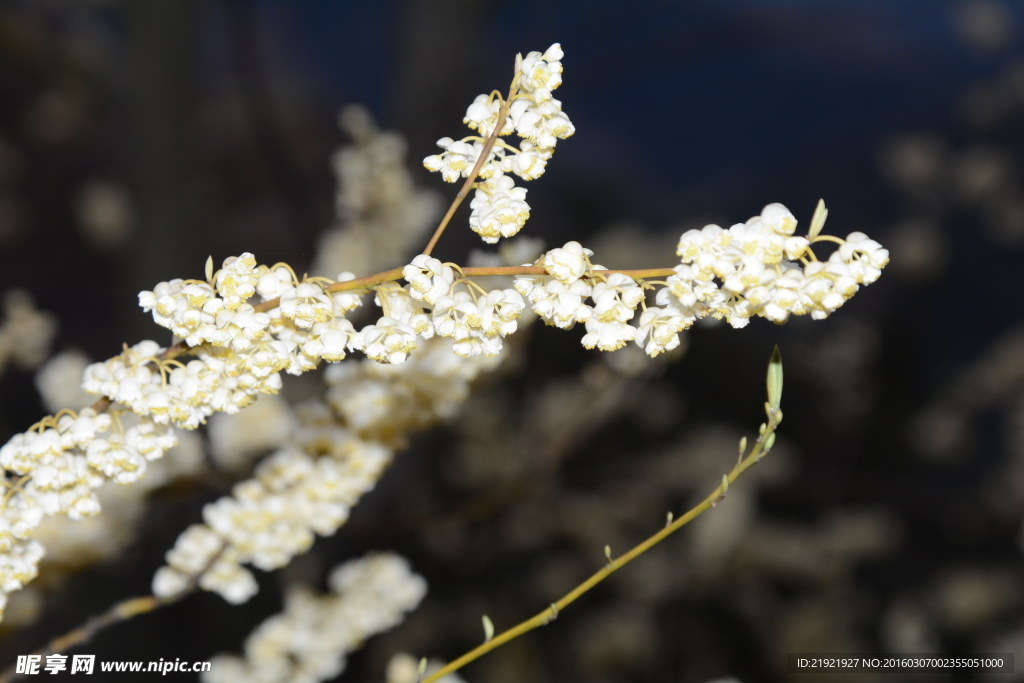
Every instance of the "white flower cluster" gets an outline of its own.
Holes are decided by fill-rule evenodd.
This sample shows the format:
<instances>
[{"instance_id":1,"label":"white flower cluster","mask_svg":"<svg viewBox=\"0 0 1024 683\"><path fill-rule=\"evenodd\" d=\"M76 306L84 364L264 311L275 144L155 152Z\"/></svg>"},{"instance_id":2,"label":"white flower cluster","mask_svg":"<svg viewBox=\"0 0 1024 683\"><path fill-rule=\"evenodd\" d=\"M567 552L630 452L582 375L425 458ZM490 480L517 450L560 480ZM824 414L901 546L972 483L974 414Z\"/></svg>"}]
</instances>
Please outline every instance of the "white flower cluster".
<instances>
[{"instance_id":1,"label":"white flower cluster","mask_svg":"<svg viewBox=\"0 0 1024 683\"><path fill-rule=\"evenodd\" d=\"M342 292L328 294L324 287L331 281L316 277L299 282L287 265L257 266L252 254L225 259L224 266L206 282L176 279L139 294L141 308L153 312L154 320L186 341L195 357L186 364L161 359L164 351L153 342L142 342L114 359L88 367L84 389L130 406L133 411L162 423L172 422L187 429L195 428L215 412L235 413L261 394L276 394L281 385L280 370L296 375L316 368L322 360L341 361L349 350L359 347L352 324L343 316L361 304L360 293ZM264 301L277 300L277 305L267 311L258 311L248 300L258 294ZM352 279L352 273L341 273L339 280Z\"/></svg>"},{"instance_id":2,"label":"white flower cluster","mask_svg":"<svg viewBox=\"0 0 1024 683\"><path fill-rule=\"evenodd\" d=\"M494 357L502 351L504 336L516 332L519 317L527 305L520 294L513 289L482 290L477 284L457 277L453 267L427 255L419 255L403 269L403 275L410 285L404 288L396 283L388 283L377 288L375 300L384 313L383 317L354 334L349 342L351 348L363 350L368 357L383 363L398 365L404 363L421 339L428 340L436 335L453 340L452 351L463 358L479 356Z\"/></svg>"},{"instance_id":3,"label":"white flower cluster","mask_svg":"<svg viewBox=\"0 0 1024 683\"><path fill-rule=\"evenodd\" d=\"M38 565L39 573L45 575L49 567L60 568L46 578L46 592L50 591L66 572L113 558L134 540L146 508L146 498L153 491L180 477L197 475L203 464L201 438L193 432L180 432L173 435L178 443L157 460L145 460L145 472L128 486L104 486L93 491L103 513L86 517L62 515L44 516L37 527L31 530L31 538L45 553ZM67 351L53 357L36 372L36 384L45 405L54 413L65 407L78 411L96 400L81 390L83 371L90 361L82 352ZM10 627L28 624L40 615L43 590L28 586L10 597L19 601L3 613L4 623ZM119 411L113 425L126 434L134 434L133 428L152 421ZM11 517L18 515L19 503L15 502L7 513ZM30 479L25 478L20 487L31 490ZM7 477L16 482L19 477L12 471ZM78 451L88 454L88 447L79 446ZM66 409L61 414L62 419L69 413Z\"/></svg>"},{"instance_id":4,"label":"white flower cluster","mask_svg":"<svg viewBox=\"0 0 1024 683\"><path fill-rule=\"evenodd\" d=\"M252 253L226 259L215 273L210 261L205 281L175 279L138 294L141 307L185 342L170 350L147 340L84 370L82 389L106 398L96 406L114 406L110 414L61 410L0 448L5 487L0 520L0 602L35 576L44 547L31 536L44 517L63 513L75 520L100 511L95 490L105 482L132 483L177 440L171 425L193 430L216 413L232 414L281 388L281 371L297 375L361 350L368 360L332 365L326 373L327 403L310 402L291 412L271 400L269 411L288 414L240 439L229 434L222 441L224 460L244 464L247 452L274 443L277 450L227 496L204 507L203 520L184 531L153 578L153 593L164 598L196 586L241 604L258 590L247 564L267 571L281 567L311 546L317 536L334 534L361 496L373 488L411 432L453 415L477 374L496 365L506 336L516 331L527 305L550 325L566 329L585 323L584 347L612 351L633 341L652 357L678 347L680 332L707 314L741 327L755 314L783 323L791 313L825 318L863 285L874 281L888 261L888 251L859 232L842 239L818 235L819 222L807 237L794 237L796 221L784 206L772 203L759 216L725 230L715 225L685 233L679 243L680 266L652 271L666 281L645 281L634 271L613 272L591 262L592 253L575 241L543 254L514 286L485 289L458 266L421 254L402 269L403 287L389 271L340 287L355 275L298 278L287 264L258 265ZM520 149L499 140L481 167L469 223L488 243L517 233L529 215L524 189L515 187L512 174L527 180L541 176L558 140L575 131L551 93L561 82L561 48L557 45L522 59L506 102L499 96L479 96L464 120L484 137L440 141L445 151L423 162L451 181L470 176L503 112L508 112L499 135L520 135ZM311 598L293 598L285 615L263 626L246 645L247 659L224 659L207 680L321 680L341 673L345 654L370 633L391 627L424 593L401 560L380 555L336 572L332 609L316 609ZM390 202L370 183L341 198L340 211L361 217ZM381 162L374 176L392 173L399 150L349 155L344 168ZM372 288L382 315L358 331L346 317ZM827 261L819 261L811 246L825 240L840 244Z\"/></svg>"},{"instance_id":5,"label":"white flower cluster","mask_svg":"<svg viewBox=\"0 0 1024 683\"><path fill-rule=\"evenodd\" d=\"M542 175L559 139L567 138L575 132L574 126L562 110L560 101L552 97L552 91L561 84L563 51L557 42L544 53L532 52L522 60L507 102L496 94L478 96L468 109L463 122L481 134L456 141L445 136L436 143L445 151L424 158L425 168L440 173L445 181L452 182L469 177L483 152L487 139L495 129L503 106L508 110L499 136L517 134L522 140L519 149L499 139L481 165L471 204L470 227L488 243L496 243L500 237L512 237L522 228L531 213L525 198L526 189L517 187L509 174L514 174L525 180L534 180Z\"/></svg>"},{"instance_id":6,"label":"white flower cluster","mask_svg":"<svg viewBox=\"0 0 1024 683\"><path fill-rule=\"evenodd\" d=\"M709 225L700 230L691 230L681 236L677 252L683 261L668 280L668 288L658 293L658 303L688 318L710 315L725 319L735 328L745 327L751 317L760 316L778 323L784 323L789 316L810 314L813 319L825 319L857 292L860 285L874 283L889 260L888 251L862 233L854 231L844 240L829 236L825 238L840 245L826 261L819 261L808 246L823 239L794 236L797 221L785 206L774 202L766 206L760 215L725 230L716 225Z\"/></svg>"},{"instance_id":7,"label":"white flower cluster","mask_svg":"<svg viewBox=\"0 0 1024 683\"><path fill-rule=\"evenodd\" d=\"M201 475L204 469L202 439L197 433L184 431L175 434L179 444L167 450L163 457L157 460L147 461L145 473L129 486L105 486L95 492L103 510L101 514L82 519L71 519L63 515L45 518L33 534L33 538L41 543L46 550L46 554L40 566L40 572L45 574L48 564L58 566L63 570L87 566L115 557L135 539L147 508L147 498L153 491L161 488L180 478L194 478ZM138 421L137 417L128 413L118 416L126 428ZM57 577L51 575L46 585L48 590Z\"/></svg>"},{"instance_id":8,"label":"white flower cluster","mask_svg":"<svg viewBox=\"0 0 1024 683\"><path fill-rule=\"evenodd\" d=\"M65 350L51 357L35 373L34 382L47 410L54 413L64 408L79 410L88 406L95 401L95 397L89 395L81 388L83 373L92 360L80 350Z\"/></svg>"},{"instance_id":9,"label":"white flower cluster","mask_svg":"<svg viewBox=\"0 0 1024 683\"><path fill-rule=\"evenodd\" d=\"M78 413L65 409L11 439L0 451L0 464L6 472L0 532L0 602L35 576L44 548L29 537L44 517L64 513L73 520L94 515L101 509L95 491L106 482L129 483L140 479L147 465L177 443L171 424L192 430L217 411L235 413L263 393L276 393L281 385L279 370L297 373L316 367L321 360L341 360L354 329L343 316L361 303L358 295L343 292L328 296L317 281L297 282L288 267L257 267L250 253L227 259L222 270L208 274L208 282L175 280L140 294L140 304L161 324L187 340L195 357L186 364L173 359L154 341L144 341L107 361L86 366L81 388L125 407L140 419L126 428L124 422L88 408ZM211 584L240 585L230 553L208 569L203 579ZM265 299L278 299L278 305L267 312L258 312L247 300L258 294ZM305 514L316 517L313 528L328 528L323 506ZM237 561L265 562L266 558L254 550ZM367 468L367 488L380 476ZM354 479L343 472L338 475L354 486Z\"/></svg>"},{"instance_id":10,"label":"white flower cluster","mask_svg":"<svg viewBox=\"0 0 1024 683\"><path fill-rule=\"evenodd\" d=\"M644 300L644 291L631 276L620 273L604 273L605 267L590 263L593 252L576 242L571 242L544 254L536 263L547 271L547 275L530 275L516 278L515 288L532 303L533 309L547 324L569 330L578 322L586 323L587 332L582 341L584 347L612 351L618 349L637 337L637 329L628 324L634 316L636 307ZM585 303L586 298L591 298L592 305Z\"/></svg>"},{"instance_id":11,"label":"white flower cluster","mask_svg":"<svg viewBox=\"0 0 1024 683\"><path fill-rule=\"evenodd\" d=\"M336 151L330 160L337 181L336 200L336 226L322 234L311 273L331 276L342 271L376 272L389 268L406 257L415 243L419 243L427 229L435 225L441 213L442 196L435 189L418 187L405 163L406 143L400 133L379 131L367 109L359 105L349 105L342 110L339 117L341 128L352 138L352 143Z\"/></svg>"},{"instance_id":12,"label":"white flower cluster","mask_svg":"<svg viewBox=\"0 0 1024 683\"><path fill-rule=\"evenodd\" d=\"M196 579L200 588L216 592L234 604L245 602L257 591L256 579L241 564L247 563L268 571L282 567L311 546L316 534L331 535L347 520L350 509L366 491L371 490L392 460L392 451L380 445L362 441L337 429L332 435L332 455L316 458L296 449L283 449L261 462L254 478L235 485L233 494L207 505L202 512L207 525L194 525L179 537L174 548L167 553L168 565L159 569L153 580L154 595L171 596L184 590Z\"/></svg>"},{"instance_id":13,"label":"white flower cluster","mask_svg":"<svg viewBox=\"0 0 1024 683\"><path fill-rule=\"evenodd\" d=\"M345 669L347 655L360 647L369 637L388 630L401 623L406 613L415 609L426 594L426 581L411 571L407 561L393 553L372 553L361 559L350 561L334 570L327 581L332 593L320 595L305 587L293 587L286 595L284 611L264 621L246 640L244 656L220 655L214 657L211 670L201 675L202 683L314 683L335 678Z\"/></svg>"},{"instance_id":14,"label":"white flower cluster","mask_svg":"<svg viewBox=\"0 0 1024 683\"><path fill-rule=\"evenodd\" d=\"M179 476L193 476L202 465L201 438L192 433L174 433L168 427L155 425L153 420L117 410L116 417L82 408L95 400L81 390L83 372L90 360L79 352L65 352L50 359L36 374L36 383L45 405L56 412L63 406L80 411L60 410L55 418L48 418L6 444L2 464L6 472L0 563L24 582L49 565L60 566L62 572L111 558L132 541L145 509L145 496ZM15 612L14 618L32 619L37 610ZM110 480L132 486L99 486ZM6 583L9 589L16 589L17 583ZM32 604L33 598L26 596L27 604Z\"/></svg>"},{"instance_id":15,"label":"white flower cluster","mask_svg":"<svg viewBox=\"0 0 1024 683\"><path fill-rule=\"evenodd\" d=\"M40 364L47 356L50 343L57 330L57 325L53 315L36 309L33 299L29 293L23 290L16 289L7 292L4 296L5 317L0 327L0 368L12 361L22 368L33 368Z\"/></svg>"},{"instance_id":16,"label":"white flower cluster","mask_svg":"<svg viewBox=\"0 0 1024 683\"><path fill-rule=\"evenodd\" d=\"M24 433L15 435L0 450L0 466L8 473L4 480L3 507L0 517L0 613L9 593L19 589L35 577L44 549L38 541L32 540L33 533L45 518L63 514L75 520L99 514L101 507L95 491L109 481L124 484L136 481L145 473L147 462L159 458L178 442L172 428L143 419L126 430L109 415L86 408L77 414L67 409L45 419Z\"/></svg>"},{"instance_id":17,"label":"white flower cluster","mask_svg":"<svg viewBox=\"0 0 1024 683\"><path fill-rule=\"evenodd\" d=\"M785 206L775 203L765 207L762 214L726 230L714 225L684 233L679 242L678 253L682 262L655 293L656 306L647 306L644 289L631 277L590 263L592 252L574 241L546 253L536 262L547 274L517 277L514 287L531 302L533 309L547 324L568 329L581 322L587 326L582 345L607 351L616 350L633 340L652 357L679 346L679 333L692 325L695 320L709 315L725 319L736 328L745 326L753 316L761 316L782 324L791 315L809 314L816 319L825 318L859 290L859 286L876 281L888 260L888 251L862 233L854 232L844 240L829 236L811 238L794 236L796 220ZM827 261L819 261L809 245L820 240L840 243ZM636 326L631 325L638 305L643 307Z\"/></svg>"},{"instance_id":18,"label":"white flower cluster","mask_svg":"<svg viewBox=\"0 0 1024 683\"><path fill-rule=\"evenodd\" d=\"M167 565L159 569L153 580L154 595L174 596L194 584L219 594L234 604L248 600L257 590L256 580L243 563L265 570L278 569L309 548L316 535L331 535L347 520L351 507L374 486L391 462L394 449L404 444L408 433L450 416L468 394L468 384L478 373L494 365L494 358L463 360L452 354L450 341L436 337L413 353L408 363L398 367L369 360L332 365L326 374L330 406L314 402L300 406L294 414L295 430L283 448L260 463L253 478L235 485L232 494L204 507L204 523L191 526L166 555Z\"/></svg>"},{"instance_id":19,"label":"white flower cluster","mask_svg":"<svg viewBox=\"0 0 1024 683\"><path fill-rule=\"evenodd\" d=\"M232 472L249 472L254 458L283 446L294 431L296 425L290 405L281 395L261 395L251 406L236 415L218 414L211 416L206 431L209 441L209 453L219 469Z\"/></svg>"},{"instance_id":20,"label":"white flower cluster","mask_svg":"<svg viewBox=\"0 0 1024 683\"><path fill-rule=\"evenodd\" d=\"M439 421L452 417L469 395L470 384L480 373L496 368L502 357L477 356L469 359L458 358L452 352L453 343L446 339L435 337L420 346L403 366L394 366L365 361L357 363L351 362L330 366L324 375L328 388L326 399L344 425L364 439L373 440L398 448L404 447L409 433L423 429Z\"/></svg>"},{"instance_id":21,"label":"white flower cluster","mask_svg":"<svg viewBox=\"0 0 1024 683\"><path fill-rule=\"evenodd\" d=\"M250 403L261 393L276 393L282 384L277 372L267 372L267 368L253 367L263 378L249 371L246 361L255 357L250 354L238 354L230 350L204 346L196 350L198 357L185 364L161 359L166 350L153 341L146 340L127 349L120 355L103 362L89 365L85 370L82 387L86 392L102 396L128 407L136 414L148 417L159 424L173 424L186 429L194 429L204 422L208 416L217 411L235 413Z\"/></svg>"}]
</instances>

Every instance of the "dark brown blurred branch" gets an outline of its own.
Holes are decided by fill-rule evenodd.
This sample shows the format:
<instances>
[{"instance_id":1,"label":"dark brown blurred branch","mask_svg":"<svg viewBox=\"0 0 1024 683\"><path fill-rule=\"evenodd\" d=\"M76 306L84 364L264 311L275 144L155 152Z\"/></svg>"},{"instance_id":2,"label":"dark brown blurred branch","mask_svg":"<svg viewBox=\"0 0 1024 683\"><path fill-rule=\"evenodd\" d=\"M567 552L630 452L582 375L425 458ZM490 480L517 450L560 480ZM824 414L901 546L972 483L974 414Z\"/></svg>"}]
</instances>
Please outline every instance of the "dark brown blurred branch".
<instances>
[{"instance_id":1,"label":"dark brown blurred branch","mask_svg":"<svg viewBox=\"0 0 1024 683\"><path fill-rule=\"evenodd\" d=\"M529 466L521 473L471 497L439 510L419 511L383 520L371 520L362 525L347 525L338 534L350 537L376 537L405 534L422 527L425 521L441 518L451 518L469 521L481 521L492 517L530 496L543 487L565 462L625 405L627 401L640 393L649 380L663 369L652 363L648 370L636 377L615 376L602 391L594 394L588 409L579 420L563 423L557 432L544 439L544 446L534 453Z\"/></svg>"},{"instance_id":2,"label":"dark brown blurred branch","mask_svg":"<svg viewBox=\"0 0 1024 683\"><path fill-rule=\"evenodd\" d=\"M270 176L297 224L306 234L318 234L323 226L317 221L313 197L307 181L290 156L282 122L267 82L267 75L260 47L259 28L257 4L249 0L226 0L225 5L230 35L230 44L234 69L246 115Z\"/></svg>"},{"instance_id":3,"label":"dark brown blurred branch","mask_svg":"<svg viewBox=\"0 0 1024 683\"><path fill-rule=\"evenodd\" d=\"M155 283L189 271L202 258L194 250L206 248L200 234L193 184L195 175L193 116L194 102L190 65L196 9L194 0L136 0L126 4L131 51L132 86L126 96L131 98L133 128L130 146L141 221L129 258L124 261L128 292L149 289ZM130 321L129 338L149 338L153 325L137 314L135 300L126 300L124 315Z\"/></svg>"},{"instance_id":4,"label":"dark brown blurred branch","mask_svg":"<svg viewBox=\"0 0 1024 683\"><path fill-rule=\"evenodd\" d=\"M152 595L126 599L112 606L104 612L90 618L82 625L63 635L51 640L45 647L32 654L44 656L51 654L64 652L71 648L88 642L104 629L135 617L155 610L179 600L193 591L189 590L170 598L158 598ZM0 683L8 683L23 675L16 672L16 664L12 664L0 673Z\"/></svg>"}]
</instances>

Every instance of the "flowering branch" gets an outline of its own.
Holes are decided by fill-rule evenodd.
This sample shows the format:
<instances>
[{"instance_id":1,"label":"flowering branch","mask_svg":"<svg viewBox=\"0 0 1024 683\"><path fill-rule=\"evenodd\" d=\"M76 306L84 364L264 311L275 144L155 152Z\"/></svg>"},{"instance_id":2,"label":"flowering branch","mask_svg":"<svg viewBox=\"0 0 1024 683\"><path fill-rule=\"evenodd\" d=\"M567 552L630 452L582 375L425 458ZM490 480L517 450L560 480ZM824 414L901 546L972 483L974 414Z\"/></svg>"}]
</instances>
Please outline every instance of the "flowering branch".
<instances>
[{"instance_id":1,"label":"flowering branch","mask_svg":"<svg viewBox=\"0 0 1024 683\"><path fill-rule=\"evenodd\" d=\"M204 510L205 522L186 529L154 578L154 595L163 599L198 586L239 604L256 593L257 583L244 564L267 570L283 566L320 536L334 534L360 496L372 488L408 434L452 413L468 392L468 381L492 365L529 306L548 325L566 329L585 323L584 348L614 351L633 341L652 357L679 347L679 333L708 315L740 328L757 316L782 324L791 315L829 316L862 287L878 279L889 252L860 232L842 238L819 234L827 214L820 202L806 237L794 235L798 221L783 204L768 204L759 215L725 229L713 224L681 235L674 269L609 270L590 261L594 253L574 241L546 252L529 264L477 268L442 262L429 255L468 190L475 188L469 226L490 244L518 233L529 216L525 188L515 187L512 174L529 181L542 175L557 143L576 130L551 92L561 84L562 52L559 44L519 59L507 99L496 93L478 96L463 120L480 135L438 141L444 152L425 158L424 165L449 181L466 180L424 252L402 267L358 278L346 271L332 278L298 276L288 264L258 265L252 253L228 258L215 273L211 257L204 280L171 279L139 294L140 306L181 340L168 349L147 340L106 361L87 366L81 388L102 398L89 410L56 412L0 447L4 492L0 518L0 614L8 595L35 578L45 548L31 536L44 518L62 514L75 520L101 512L96 490L107 482L132 483L177 440L175 428L195 429L215 413L235 414L264 394L277 394L285 372L298 375L361 351L369 361L334 367L326 373L329 405L307 413L305 428L330 442L329 453L300 439L261 463L253 477ZM501 636L506 640L543 623L613 571L715 503L733 480L769 449L780 416L777 401L770 401L769 420L753 453L739 464L707 502L598 574L547 612ZM358 331L347 317L371 290L382 315ZM515 287L488 290L472 278L512 275ZM839 245L826 261L820 261L811 246L824 240ZM359 392L379 389L385 377L390 384L370 402ZM516 132L522 140L518 148L498 139ZM405 368L382 370L373 362ZM373 413L366 404L388 407Z\"/></svg>"},{"instance_id":2,"label":"flowering branch","mask_svg":"<svg viewBox=\"0 0 1024 683\"><path fill-rule=\"evenodd\" d=\"M346 655L362 646L368 638L392 628L403 621L405 614L416 608L426 594L426 581L412 571L406 560L392 553L371 553L360 559L351 560L333 569L327 579L329 593L321 594L301 585L289 585L284 598L284 610L266 619L247 637L242 655L217 654L211 659L212 669L202 677L206 683L229 681L261 681L268 683L291 681L315 682L333 679L346 668ZM313 638L297 634L316 634Z\"/></svg>"},{"instance_id":3,"label":"flowering branch","mask_svg":"<svg viewBox=\"0 0 1024 683\"><path fill-rule=\"evenodd\" d=\"M188 591L171 597L161 598L151 595L131 598L118 602L100 614L89 618L85 623L69 632L51 640L48 644L33 654L45 656L51 654L64 652L74 647L88 642L102 630L140 615L148 613L175 602L192 592ZM8 683L20 676L16 672L16 665L12 664L0 673L0 683Z\"/></svg>"},{"instance_id":4,"label":"flowering branch","mask_svg":"<svg viewBox=\"0 0 1024 683\"><path fill-rule=\"evenodd\" d=\"M163 596L149 595L130 598L117 602L100 614L91 617L83 624L66 633L51 640L47 645L32 654L45 655L60 653L90 641L103 630L115 625L175 603L195 592L199 585L193 580L184 589L177 593ZM0 683L8 683L17 677L16 662L0 672ZM220 550L206 564L205 569L209 569L216 561L224 550Z\"/></svg>"},{"instance_id":5,"label":"flowering branch","mask_svg":"<svg viewBox=\"0 0 1024 683\"><path fill-rule=\"evenodd\" d=\"M515 62L514 76L508 97L501 106L493 131L488 138L471 172L456 196L424 250L423 254L430 255L433 249L456 211L474 183L497 140L504 126L518 83L521 71L522 55L518 53Z\"/></svg>"},{"instance_id":6,"label":"flowering branch","mask_svg":"<svg viewBox=\"0 0 1024 683\"><path fill-rule=\"evenodd\" d=\"M336 282L325 286L323 290L328 293L346 292L361 290L369 290L388 282L395 282L404 278L404 268L398 268L354 279ZM467 277L505 276L520 275L545 275L548 271L542 266L497 266L495 267L460 267L460 271ZM602 274L620 273L637 280L648 278L671 276L675 272L674 268L621 270L600 270ZM280 305L280 296L262 302L253 307L257 313L272 310ZM176 352L173 357L187 350L187 344Z\"/></svg>"},{"instance_id":7,"label":"flowering branch","mask_svg":"<svg viewBox=\"0 0 1024 683\"><path fill-rule=\"evenodd\" d=\"M747 443L745 438L741 440L738 462L727 475L723 475L721 484L702 502L674 521L670 512L666 527L614 560L611 556L610 551L606 546L607 565L543 611L513 627L493 637L488 634L485 642L422 680L421 683L432 683L461 668L500 646L528 632L554 621L564 609L615 572L653 547L708 510L713 508L726 497L729 486L747 470L769 453L775 442L775 432L782 419L780 406L782 387L782 366L779 351L777 346L769 364L767 384L769 400L766 404L767 421L760 426L760 434L749 454L745 454Z\"/></svg>"}]
</instances>

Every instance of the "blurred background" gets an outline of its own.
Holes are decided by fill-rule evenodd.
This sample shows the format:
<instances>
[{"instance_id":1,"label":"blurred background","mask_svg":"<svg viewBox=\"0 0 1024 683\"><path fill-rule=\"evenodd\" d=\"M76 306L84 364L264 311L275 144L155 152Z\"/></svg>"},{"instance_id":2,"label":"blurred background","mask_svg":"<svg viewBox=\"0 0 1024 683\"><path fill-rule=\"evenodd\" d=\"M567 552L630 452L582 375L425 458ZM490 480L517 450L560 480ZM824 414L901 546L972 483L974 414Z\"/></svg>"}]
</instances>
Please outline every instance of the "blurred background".
<instances>
[{"instance_id":1,"label":"blurred background","mask_svg":"<svg viewBox=\"0 0 1024 683\"><path fill-rule=\"evenodd\" d=\"M262 264L286 260L300 273L333 264L378 265L346 255L342 234L356 223L338 150L363 144L386 129L392 155L406 155L425 237L396 246L390 268L417 251L455 190L419 166L441 136L462 136L464 110L476 94L508 87L514 54L564 45L564 84L557 94L577 129L528 192L533 211L525 232L552 247L577 238L607 267L672 266L677 237L688 228L743 221L770 202L784 202L806 226L819 196L829 204L828 233L866 232L892 251L882 278L824 322L796 319L781 328L759 319L743 330L699 324L687 336L687 351L660 363L583 351L574 332L535 326L520 336L503 368L478 382L461 415L414 440L346 527L280 572L260 575L261 594L240 608L205 593L108 631L83 650L104 659L201 659L238 648L256 623L280 609L282 586L296 581L321 586L328 568L371 549L396 549L429 581L429 597L402 625L352 656L341 681L381 681L388 658L397 650L452 659L481 641L480 615L486 613L500 630L539 611L602 565L605 543L618 555L707 494L734 462L738 439L761 423L765 364L778 343L786 366L785 419L772 457L744 476L723 504L595 590L550 625L500 649L463 671L467 681L697 682L733 675L745 683L786 680L786 652L1016 653L1024 670L1024 101L1024 5L1017 0L726 0L605 2L132 0L5 0L0 6L0 281L9 321L34 306L53 315L9 357L0 377L0 438L22 431L47 412L33 372L52 350L102 360L143 338L168 339L137 306L136 292L173 277L202 278L204 261L251 251ZM133 521L114 550L52 558L31 590L5 616L1 667L122 598L143 592L175 537L246 471L212 464L201 476L175 478L123 513ZM461 211L440 244L439 257L464 263L480 244ZM290 401L323 393L317 377L285 378ZM963 672L920 680L974 680Z\"/></svg>"}]
</instances>

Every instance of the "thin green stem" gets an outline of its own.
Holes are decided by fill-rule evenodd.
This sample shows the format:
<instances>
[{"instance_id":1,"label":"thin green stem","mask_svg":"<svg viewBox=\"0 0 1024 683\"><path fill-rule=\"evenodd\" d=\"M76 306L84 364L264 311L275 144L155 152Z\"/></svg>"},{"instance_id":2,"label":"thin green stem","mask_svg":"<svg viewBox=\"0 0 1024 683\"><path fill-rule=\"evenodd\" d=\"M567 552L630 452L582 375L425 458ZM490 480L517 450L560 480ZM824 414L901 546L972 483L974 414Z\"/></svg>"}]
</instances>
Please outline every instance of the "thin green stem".
<instances>
[{"instance_id":1,"label":"thin green stem","mask_svg":"<svg viewBox=\"0 0 1024 683\"><path fill-rule=\"evenodd\" d=\"M507 630L450 663L430 676L423 679L420 683L431 683L459 669L494 649L526 633L549 623L556 618L561 611L612 574L708 510L716 506L725 496L729 485L767 454L775 439L770 439L781 419L781 412L776 408L771 408L763 436L758 438L749 455L739 461L716 489L698 505L617 559L612 560L589 578L552 605L529 619Z\"/></svg>"}]
</instances>

